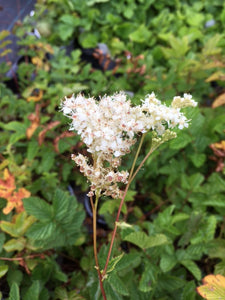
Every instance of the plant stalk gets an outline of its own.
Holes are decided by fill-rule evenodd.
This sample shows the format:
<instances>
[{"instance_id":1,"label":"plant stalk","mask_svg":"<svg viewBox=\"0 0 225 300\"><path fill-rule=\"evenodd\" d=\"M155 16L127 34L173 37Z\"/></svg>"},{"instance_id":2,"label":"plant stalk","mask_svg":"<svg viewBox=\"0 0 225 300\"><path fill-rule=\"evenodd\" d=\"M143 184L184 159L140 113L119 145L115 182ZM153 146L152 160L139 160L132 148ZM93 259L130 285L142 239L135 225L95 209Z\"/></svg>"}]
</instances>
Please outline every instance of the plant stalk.
<instances>
[{"instance_id":1,"label":"plant stalk","mask_svg":"<svg viewBox=\"0 0 225 300\"><path fill-rule=\"evenodd\" d=\"M117 230L118 224L119 219L123 204L130 185L131 183L146 160L152 152L150 148L150 150L149 152L143 160L140 165L136 171L133 176L132 176L136 162L140 152L146 134L147 133L143 134L137 151L132 165L129 177L128 182L124 191L124 193L122 199L121 199L117 214L115 222L114 230L113 231L110 245L106 261L105 266L101 275L102 275L103 281L106 274L108 265L110 259L113 246Z\"/></svg>"},{"instance_id":2,"label":"plant stalk","mask_svg":"<svg viewBox=\"0 0 225 300\"><path fill-rule=\"evenodd\" d=\"M107 300L103 285L102 274L101 274L98 260L97 251L97 209L99 197L97 194L96 197L95 203L93 203L93 199L94 198L90 197L91 207L92 205L93 221L93 242L94 254L95 262L96 266L95 267L97 271L99 279L100 287L102 295L104 300Z\"/></svg>"}]
</instances>

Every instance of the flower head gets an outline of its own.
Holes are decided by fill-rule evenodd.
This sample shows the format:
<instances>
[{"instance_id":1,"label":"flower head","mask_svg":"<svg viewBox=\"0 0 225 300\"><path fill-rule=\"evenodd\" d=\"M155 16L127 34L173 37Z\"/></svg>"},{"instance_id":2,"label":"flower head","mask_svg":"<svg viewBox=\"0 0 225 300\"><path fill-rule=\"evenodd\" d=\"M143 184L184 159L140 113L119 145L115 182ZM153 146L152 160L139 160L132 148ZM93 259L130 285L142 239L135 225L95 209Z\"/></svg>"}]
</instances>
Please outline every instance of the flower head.
<instances>
[{"instance_id":1,"label":"flower head","mask_svg":"<svg viewBox=\"0 0 225 300\"><path fill-rule=\"evenodd\" d=\"M131 147L136 141L137 136L150 130L155 131L159 136L163 136L167 129L171 129L177 126L180 130L188 126L188 121L180 109L187 106L196 106L196 102L192 99L191 95L185 94L183 98L175 96L170 107L168 107L156 98L154 93L146 96L141 105L136 106L132 106L130 100L127 100L125 93L121 92L110 96L104 96L98 101L93 98L86 98L80 94L75 97L67 98L63 101L61 106L63 113L72 120L70 129L76 131L81 137L82 141L86 144L88 152L92 153L93 161L93 166L89 163L87 158L81 155L73 155L72 158L80 168L80 169L91 183L91 190L92 192L97 190L104 193L115 197L119 196L118 182L126 183L128 172L119 172L118 168L120 164L122 156L130 152ZM109 164L109 167L105 167L106 160Z\"/></svg>"}]
</instances>

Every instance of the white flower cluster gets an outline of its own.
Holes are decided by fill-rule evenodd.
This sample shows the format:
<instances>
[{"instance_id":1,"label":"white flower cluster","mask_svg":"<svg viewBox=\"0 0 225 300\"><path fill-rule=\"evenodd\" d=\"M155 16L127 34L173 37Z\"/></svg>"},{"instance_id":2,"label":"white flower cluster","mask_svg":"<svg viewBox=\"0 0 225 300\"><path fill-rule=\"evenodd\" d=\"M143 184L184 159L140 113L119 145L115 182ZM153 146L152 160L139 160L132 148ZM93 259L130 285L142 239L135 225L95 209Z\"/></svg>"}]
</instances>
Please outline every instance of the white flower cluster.
<instances>
[{"instance_id":1,"label":"white flower cluster","mask_svg":"<svg viewBox=\"0 0 225 300\"><path fill-rule=\"evenodd\" d=\"M72 158L80 168L80 170L87 178L91 183L90 191L88 195L93 197L95 191L97 190L101 192L103 191L104 194L108 196L112 196L114 198L118 198L122 195L120 195L120 190L118 187L118 183L120 182L126 184L129 173L125 171L120 172L116 170L112 167L105 168L100 164L99 163L97 167L95 167L87 163L88 158L84 156L81 154L76 155L72 155Z\"/></svg>"},{"instance_id":2,"label":"white flower cluster","mask_svg":"<svg viewBox=\"0 0 225 300\"><path fill-rule=\"evenodd\" d=\"M118 182L126 182L128 174L118 172L117 169L120 164L120 157L129 152L131 147L136 141L135 136L150 130L154 130L158 135L162 135L166 130L178 126L179 130L188 127L188 121L180 109L187 106L195 106L198 104L193 100L191 95L185 94L183 98L178 96L174 98L170 107L163 104L156 98L154 93L146 96L141 105L136 106L132 106L130 100L127 100L126 95L122 92L109 96L105 96L98 101L93 98L86 98L80 94L77 97L65 98L61 105L63 113L72 120L71 126L70 130L75 130L80 135L82 140L87 146L89 152L92 153L94 164L89 166L86 159L80 155L72 157L90 181L94 190L104 190L105 194L118 194L118 191L113 193ZM105 161L109 162L110 167L104 168L103 166ZM103 180L107 183L103 185Z\"/></svg>"}]
</instances>

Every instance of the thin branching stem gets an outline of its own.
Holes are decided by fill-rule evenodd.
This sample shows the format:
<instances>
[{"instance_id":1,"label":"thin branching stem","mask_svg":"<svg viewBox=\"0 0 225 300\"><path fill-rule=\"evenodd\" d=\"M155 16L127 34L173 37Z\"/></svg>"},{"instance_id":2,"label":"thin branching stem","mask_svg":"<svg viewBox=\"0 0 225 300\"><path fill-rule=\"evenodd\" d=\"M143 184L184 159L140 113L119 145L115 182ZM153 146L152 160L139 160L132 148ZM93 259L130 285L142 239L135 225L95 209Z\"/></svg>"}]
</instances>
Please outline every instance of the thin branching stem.
<instances>
[{"instance_id":1,"label":"thin branching stem","mask_svg":"<svg viewBox=\"0 0 225 300\"><path fill-rule=\"evenodd\" d=\"M138 148L136 152L135 157L133 161L133 162L130 172L128 181L129 183L130 179L132 176L136 163L137 160L142 146L144 139L146 135L146 133L144 133L141 138Z\"/></svg>"},{"instance_id":2,"label":"thin branching stem","mask_svg":"<svg viewBox=\"0 0 225 300\"><path fill-rule=\"evenodd\" d=\"M124 193L119 206L115 222L114 229L112 235L111 241L107 257L104 269L103 270L102 275L103 281L106 274L108 265L110 259L113 246L115 238L118 225L118 223L120 215L124 201L130 185L133 180L143 165L150 155L155 149L152 149L152 147L141 163L135 172L134 175L132 175L140 150L144 140L146 134L143 134L142 138L139 145L138 149L133 162L129 178L128 182L124 191Z\"/></svg>"}]
</instances>

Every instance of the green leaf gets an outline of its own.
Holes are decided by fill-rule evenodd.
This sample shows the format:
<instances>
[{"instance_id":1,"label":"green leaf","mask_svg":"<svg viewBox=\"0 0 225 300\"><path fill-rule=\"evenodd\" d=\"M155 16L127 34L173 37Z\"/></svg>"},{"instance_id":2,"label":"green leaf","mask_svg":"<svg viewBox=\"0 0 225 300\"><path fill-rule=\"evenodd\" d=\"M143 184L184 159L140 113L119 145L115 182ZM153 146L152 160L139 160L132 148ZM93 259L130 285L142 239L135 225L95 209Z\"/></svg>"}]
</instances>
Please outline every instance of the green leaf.
<instances>
[{"instance_id":1,"label":"green leaf","mask_svg":"<svg viewBox=\"0 0 225 300\"><path fill-rule=\"evenodd\" d=\"M188 214L184 213L177 213L176 215L172 216L171 217L171 224L175 224L175 223L189 219L190 216Z\"/></svg>"},{"instance_id":2,"label":"green leaf","mask_svg":"<svg viewBox=\"0 0 225 300\"><path fill-rule=\"evenodd\" d=\"M189 272L193 274L194 277L198 280L200 280L202 275L201 272L201 271L195 262L191 260L182 260L184 261L180 261L180 262Z\"/></svg>"},{"instance_id":3,"label":"green leaf","mask_svg":"<svg viewBox=\"0 0 225 300\"><path fill-rule=\"evenodd\" d=\"M203 297L207 299L217 300L224 299L225 299L225 277L219 274L217 275L208 275L203 278L203 285L198 287L197 290L198 293Z\"/></svg>"},{"instance_id":4,"label":"green leaf","mask_svg":"<svg viewBox=\"0 0 225 300\"><path fill-rule=\"evenodd\" d=\"M194 282L195 281L189 281L191 282L187 282L184 287L181 295L181 300L195 300L196 298L196 286Z\"/></svg>"},{"instance_id":5,"label":"green leaf","mask_svg":"<svg viewBox=\"0 0 225 300\"><path fill-rule=\"evenodd\" d=\"M156 266L149 263L148 261L144 260L144 267L145 265L144 271L141 276L141 277L138 288L139 288L139 290L145 293L151 291L152 289L152 287L156 282L159 270Z\"/></svg>"},{"instance_id":6,"label":"green leaf","mask_svg":"<svg viewBox=\"0 0 225 300\"><path fill-rule=\"evenodd\" d=\"M18 284L20 286L21 283L23 279L23 275L22 271L11 268L10 268L7 274L7 281L10 286L14 283L13 282Z\"/></svg>"},{"instance_id":7,"label":"green leaf","mask_svg":"<svg viewBox=\"0 0 225 300\"><path fill-rule=\"evenodd\" d=\"M8 300L20 300L20 297L19 288L17 283L13 283L10 289L9 298Z\"/></svg>"},{"instance_id":8,"label":"green leaf","mask_svg":"<svg viewBox=\"0 0 225 300\"><path fill-rule=\"evenodd\" d=\"M39 300L40 288L40 282L36 280L32 284L28 289L23 298L23 300Z\"/></svg>"},{"instance_id":9,"label":"green leaf","mask_svg":"<svg viewBox=\"0 0 225 300\"><path fill-rule=\"evenodd\" d=\"M6 30L1 30L0 33L0 42L2 40L11 34L10 31Z\"/></svg>"},{"instance_id":10,"label":"green leaf","mask_svg":"<svg viewBox=\"0 0 225 300\"><path fill-rule=\"evenodd\" d=\"M5 232L14 237L18 237L23 236L29 227L34 223L35 219L35 218L31 216L27 217L27 215L25 211L15 216L15 220L13 222L1 221L0 226L1 230Z\"/></svg>"},{"instance_id":11,"label":"green leaf","mask_svg":"<svg viewBox=\"0 0 225 300\"><path fill-rule=\"evenodd\" d=\"M51 206L46 202L40 198L36 197L31 197L23 199L24 207L28 214L29 214L37 218L38 220L43 221L48 221L52 220L53 215L53 211Z\"/></svg>"},{"instance_id":12,"label":"green leaf","mask_svg":"<svg viewBox=\"0 0 225 300\"><path fill-rule=\"evenodd\" d=\"M11 239L5 243L3 247L4 247L5 251L10 252L17 251L21 251L25 248L26 244L26 239L22 237L21 237L17 239Z\"/></svg>"},{"instance_id":13,"label":"green leaf","mask_svg":"<svg viewBox=\"0 0 225 300\"><path fill-rule=\"evenodd\" d=\"M95 48L97 46L98 40L97 36L95 34L89 33L82 33L79 38L80 42L82 46L82 47L87 48Z\"/></svg>"},{"instance_id":14,"label":"green leaf","mask_svg":"<svg viewBox=\"0 0 225 300\"><path fill-rule=\"evenodd\" d=\"M4 233L0 233L0 254L2 252L2 248L5 241L5 234Z\"/></svg>"},{"instance_id":15,"label":"green leaf","mask_svg":"<svg viewBox=\"0 0 225 300\"><path fill-rule=\"evenodd\" d=\"M52 223L34 223L28 231L27 234L28 237L33 240L46 240L53 236L56 229L56 224Z\"/></svg>"},{"instance_id":16,"label":"green leaf","mask_svg":"<svg viewBox=\"0 0 225 300\"><path fill-rule=\"evenodd\" d=\"M177 259L176 259L175 255L171 255L165 254L161 256L160 265L161 270L165 273L166 272L170 271L177 263Z\"/></svg>"},{"instance_id":17,"label":"green leaf","mask_svg":"<svg viewBox=\"0 0 225 300\"><path fill-rule=\"evenodd\" d=\"M223 276L225 276L225 260L220 261L218 264L216 264L214 268L214 272L215 274L219 274Z\"/></svg>"},{"instance_id":18,"label":"green leaf","mask_svg":"<svg viewBox=\"0 0 225 300\"><path fill-rule=\"evenodd\" d=\"M130 269L136 268L141 262L141 258L139 253L137 252L133 253L124 254L121 260L117 262L116 269L117 271L121 271L127 269L129 270Z\"/></svg>"},{"instance_id":19,"label":"green leaf","mask_svg":"<svg viewBox=\"0 0 225 300\"><path fill-rule=\"evenodd\" d=\"M16 228L15 224L5 221L1 221L0 226L1 230L5 232L14 237L18 237L21 235L18 232L17 228Z\"/></svg>"},{"instance_id":20,"label":"green leaf","mask_svg":"<svg viewBox=\"0 0 225 300\"><path fill-rule=\"evenodd\" d=\"M174 291L183 287L186 285L186 281L178 277L165 274L164 274L160 276L158 282L157 289L161 291L163 290L167 292L166 293Z\"/></svg>"},{"instance_id":21,"label":"green leaf","mask_svg":"<svg viewBox=\"0 0 225 300\"><path fill-rule=\"evenodd\" d=\"M7 130L11 131L15 131L15 133L11 134L10 135L9 143L12 144L13 144L19 140L25 138L26 138L26 129L27 129L26 125L20 122L16 121L12 121L12 122L5 124L4 127Z\"/></svg>"},{"instance_id":22,"label":"green leaf","mask_svg":"<svg viewBox=\"0 0 225 300\"><path fill-rule=\"evenodd\" d=\"M125 197L124 201L127 202L134 201L135 197L135 196L137 193L137 191L129 190L128 191Z\"/></svg>"},{"instance_id":23,"label":"green leaf","mask_svg":"<svg viewBox=\"0 0 225 300\"><path fill-rule=\"evenodd\" d=\"M61 41L65 41L69 39L72 35L74 31L74 28L69 24L59 24L58 27L58 31L59 37L63 40Z\"/></svg>"},{"instance_id":24,"label":"green leaf","mask_svg":"<svg viewBox=\"0 0 225 300\"><path fill-rule=\"evenodd\" d=\"M195 153L189 156L195 167L199 168L200 166L201 168L202 164L203 166L206 160L206 155L202 153Z\"/></svg>"},{"instance_id":25,"label":"green leaf","mask_svg":"<svg viewBox=\"0 0 225 300\"><path fill-rule=\"evenodd\" d=\"M53 206L55 218L58 221L66 221L67 215L69 209L70 199L71 199L66 192L61 191L63 190L57 189L55 192L53 199ZM74 200L74 209L76 209L77 204Z\"/></svg>"},{"instance_id":26,"label":"green leaf","mask_svg":"<svg viewBox=\"0 0 225 300\"><path fill-rule=\"evenodd\" d=\"M147 41L150 39L151 35L151 33L144 24L141 24L138 28L138 29L133 32L129 35L129 37L131 40L131 41L139 43L149 42Z\"/></svg>"},{"instance_id":27,"label":"green leaf","mask_svg":"<svg viewBox=\"0 0 225 300\"><path fill-rule=\"evenodd\" d=\"M204 180L205 179L203 175L200 173L196 173L194 174L189 177L189 181L191 190L194 190L192 191L196 190Z\"/></svg>"},{"instance_id":28,"label":"green leaf","mask_svg":"<svg viewBox=\"0 0 225 300\"><path fill-rule=\"evenodd\" d=\"M122 295L127 296L129 296L129 292L126 286L120 278L119 276L114 273L111 273L111 275L109 275L108 280L107 280L115 291Z\"/></svg>"},{"instance_id":29,"label":"green leaf","mask_svg":"<svg viewBox=\"0 0 225 300\"><path fill-rule=\"evenodd\" d=\"M60 22L61 21L69 25L71 25L71 27L73 27L79 24L80 21L79 18L80 17L76 17L72 15L67 14L63 14L60 18Z\"/></svg>"},{"instance_id":30,"label":"green leaf","mask_svg":"<svg viewBox=\"0 0 225 300\"><path fill-rule=\"evenodd\" d=\"M124 240L132 243L143 249L164 245L169 243L169 242L166 236L162 234L158 234L154 236L149 236L143 232L134 232L130 234L126 236L125 236Z\"/></svg>"},{"instance_id":31,"label":"green leaf","mask_svg":"<svg viewBox=\"0 0 225 300\"><path fill-rule=\"evenodd\" d=\"M38 143L36 140L33 140L28 143L27 152L27 159L31 161L32 160L35 158L39 150Z\"/></svg>"},{"instance_id":32,"label":"green leaf","mask_svg":"<svg viewBox=\"0 0 225 300\"><path fill-rule=\"evenodd\" d=\"M87 0L87 4L88 6L92 6L97 3L102 3L110 1L111 0Z\"/></svg>"},{"instance_id":33,"label":"green leaf","mask_svg":"<svg viewBox=\"0 0 225 300\"><path fill-rule=\"evenodd\" d=\"M206 242L207 240L207 242L211 240L213 240L214 236L216 232L217 224L217 220L216 216L212 215L208 217L207 218L206 223L204 229L204 238Z\"/></svg>"},{"instance_id":34,"label":"green leaf","mask_svg":"<svg viewBox=\"0 0 225 300\"><path fill-rule=\"evenodd\" d=\"M2 277L7 273L8 269L8 265L0 265L0 279Z\"/></svg>"},{"instance_id":35,"label":"green leaf","mask_svg":"<svg viewBox=\"0 0 225 300\"><path fill-rule=\"evenodd\" d=\"M191 142L193 138L186 133L185 132L181 132L183 133L178 134L177 138L174 139L170 141L170 148L173 149L181 149L188 145Z\"/></svg>"},{"instance_id":36,"label":"green leaf","mask_svg":"<svg viewBox=\"0 0 225 300\"><path fill-rule=\"evenodd\" d=\"M107 270L107 274L108 273L112 272L115 268L117 264L122 258L124 254L123 252L122 254L116 257L112 258L109 262Z\"/></svg>"}]
</instances>

